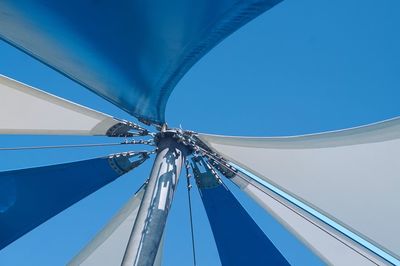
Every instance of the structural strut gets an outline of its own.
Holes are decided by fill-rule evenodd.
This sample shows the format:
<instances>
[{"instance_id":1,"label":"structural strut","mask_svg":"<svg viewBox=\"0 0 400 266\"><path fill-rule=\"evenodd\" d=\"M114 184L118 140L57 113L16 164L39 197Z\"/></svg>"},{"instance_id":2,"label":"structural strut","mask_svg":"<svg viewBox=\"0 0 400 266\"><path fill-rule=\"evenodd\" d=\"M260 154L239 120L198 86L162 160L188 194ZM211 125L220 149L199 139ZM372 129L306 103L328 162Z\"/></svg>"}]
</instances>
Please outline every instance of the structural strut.
<instances>
[{"instance_id":1,"label":"structural strut","mask_svg":"<svg viewBox=\"0 0 400 266\"><path fill-rule=\"evenodd\" d=\"M128 266L149 266L154 264L163 234L168 214L177 184L181 169L187 153L187 147L179 141L176 135L176 131L171 131L159 132L155 138L158 150L144 196L133 228L123 260L122 265Z\"/></svg>"}]
</instances>

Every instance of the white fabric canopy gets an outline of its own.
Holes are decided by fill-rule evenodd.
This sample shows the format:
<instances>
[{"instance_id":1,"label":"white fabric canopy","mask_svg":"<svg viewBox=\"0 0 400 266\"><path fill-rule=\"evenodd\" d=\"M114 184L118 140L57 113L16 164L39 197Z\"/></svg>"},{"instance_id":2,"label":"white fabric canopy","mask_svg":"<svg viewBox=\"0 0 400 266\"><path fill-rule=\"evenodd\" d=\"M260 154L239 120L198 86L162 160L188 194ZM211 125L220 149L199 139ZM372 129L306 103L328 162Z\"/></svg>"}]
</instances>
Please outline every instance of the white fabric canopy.
<instances>
[{"instance_id":1,"label":"white fabric canopy","mask_svg":"<svg viewBox=\"0 0 400 266\"><path fill-rule=\"evenodd\" d=\"M105 135L110 128L121 122L110 116L79 105L23 84L4 76L0 75L0 134L44 134L67 135Z\"/></svg>"},{"instance_id":2,"label":"white fabric canopy","mask_svg":"<svg viewBox=\"0 0 400 266\"><path fill-rule=\"evenodd\" d=\"M121 265L133 226L145 191L145 187L142 187L127 203L117 214L89 244L75 257L72 260L68 265L73 266L79 265L84 266L113 265ZM161 265L163 243L162 239L157 255L156 260L154 265L157 266Z\"/></svg>"},{"instance_id":3,"label":"white fabric canopy","mask_svg":"<svg viewBox=\"0 0 400 266\"><path fill-rule=\"evenodd\" d=\"M399 208L400 192L400 118L390 120L362 127L339 131L326 133L293 137L256 138L246 137L230 137L200 134L199 138L211 148L227 159L317 210L334 221L366 239L396 257L400 258L400 213Z\"/></svg>"},{"instance_id":4,"label":"white fabric canopy","mask_svg":"<svg viewBox=\"0 0 400 266\"><path fill-rule=\"evenodd\" d=\"M240 173L229 180L233 182L237 185L254 200L269 213L273 215L277 220L302 241L317 255L329 265L381 265L388 264L380 258L346 237L315 217L276 194L261 184Z\"/></svg>"}]
</instances>

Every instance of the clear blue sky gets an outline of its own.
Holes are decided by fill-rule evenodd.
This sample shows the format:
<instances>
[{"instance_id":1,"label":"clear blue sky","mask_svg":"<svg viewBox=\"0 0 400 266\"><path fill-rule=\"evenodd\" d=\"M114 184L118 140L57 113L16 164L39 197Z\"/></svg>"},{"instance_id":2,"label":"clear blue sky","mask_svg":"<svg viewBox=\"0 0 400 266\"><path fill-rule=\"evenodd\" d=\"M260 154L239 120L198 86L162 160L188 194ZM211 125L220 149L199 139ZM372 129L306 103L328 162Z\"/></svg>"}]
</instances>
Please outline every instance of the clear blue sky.
<instances>
[{"instance_id":1,"label":"clear blue sky","mask_svg":"<svg viewBox=\"0 0 400 266\"><path fill-rule=\"evenodd\" d=\"M273 136L302 134L343 128L365 124L400 115L400 2L395 0L336 0L306 0L302 1L286 0L230 36L195 65L176 87L167 106L167 121L170 126L179 126L200 132L233 135ZM0 265L61 265L66 263L106 222L136 190L148 175L151 164L150 159L144 166L123 177L70 208L9 246L0 252ZM6 44L0 42L0 73L76 102L121 118L135 121L135 119L61 75L46 67ZM163 265L191 265L190 235L185 183L181 182L169 217ZM126 150L126 147L66 150L59 151L1 152L0 170L22 168L78 160ZM195 229L199 265L219 265L218 256L205 213L196 190L193 189ZM113 140L100 137L20 137L0 136L0 146L14 146L83 143L98 143ZM235 194L263 229L267 230L271 225L264 211L230 185Z\"/></svg>"}]
</instances>

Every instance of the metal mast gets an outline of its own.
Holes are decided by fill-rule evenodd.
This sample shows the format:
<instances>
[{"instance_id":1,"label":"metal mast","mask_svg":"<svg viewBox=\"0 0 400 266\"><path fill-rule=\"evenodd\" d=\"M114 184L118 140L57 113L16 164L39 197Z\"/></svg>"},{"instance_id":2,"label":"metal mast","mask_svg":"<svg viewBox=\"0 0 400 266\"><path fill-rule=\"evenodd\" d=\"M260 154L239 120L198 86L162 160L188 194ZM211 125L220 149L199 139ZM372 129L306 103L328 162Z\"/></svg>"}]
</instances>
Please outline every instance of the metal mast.
<instances>
[{"instance_id":1,"label":"metal mast","mask_svg":"<svg viewBox=\"0 0 400 266\"><path fill-rule=\"evenodd\" d=\"M163 234L168 214L173 198L182 166L188 153L188 149L180 140L176 130L166 130L164 126L162 131L157 134L154 139L158 149L146 190L135 221L125 253L122 264L124 266L153 266Z\"/></svg>"}]
</instances>

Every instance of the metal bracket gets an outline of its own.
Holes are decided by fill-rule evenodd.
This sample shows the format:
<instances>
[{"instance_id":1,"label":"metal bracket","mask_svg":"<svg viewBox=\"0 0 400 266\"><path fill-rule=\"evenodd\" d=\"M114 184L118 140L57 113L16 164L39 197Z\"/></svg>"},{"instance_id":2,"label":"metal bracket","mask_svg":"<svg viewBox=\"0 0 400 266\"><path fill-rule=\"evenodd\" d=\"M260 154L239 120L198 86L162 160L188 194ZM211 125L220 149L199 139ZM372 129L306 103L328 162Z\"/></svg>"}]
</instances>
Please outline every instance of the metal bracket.
<instances>
[{"instance_id":1,"label":"metal bracket","mask_svg":"<svg viewBox=\"0 0 400 266\"><path fill-rule=\"evenodd\" d=\"M144 136L149 135L149 131L141 126L131 122L122 120L118 123L113 126L107 130L106 135L110 137L125 137ZM129 132L132 130L137 130L137 132Z\"/></svg>"},{"instance_id":2,"label":"metal bracket","mask_svg":"<svg viewBox=\"0 0 400 266\"><path fill-rule=\"evenodd\" d=\"M198 156L199 157L193 157L191 158L192 162L191 164L197 186L202 189L207 188L213 188L218 186L221 185L221 181L218 175L207 163L202 157ZM204 166L205 172L201 172L200 167L200 166Z\"/></svg>"},{"instance_id":3,"label":"metal bracket","mask_svg":"<svg viewBox=\"0 0 400 266\"><path fill-rule=\"evenodd\" d=\"M149 155L153 152L144 151L140 151L142 152L128 152L113 154L108 157L108 161L112 169L116 171L118 174L122 175L135 168L142 164L145 161L149 158ZM137 159L133 161L129 160L134 157L137 157Z\"/></svg>"}]
</instances>

